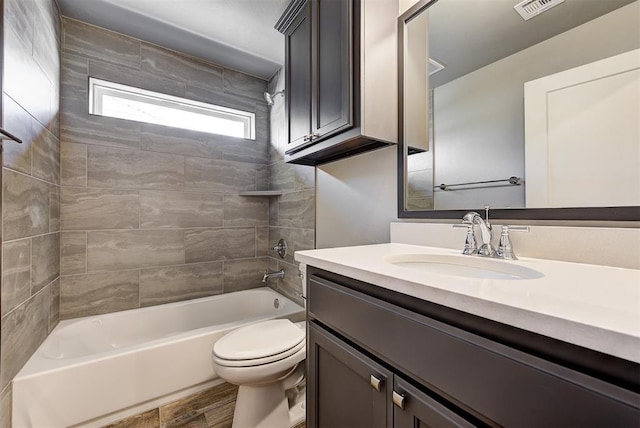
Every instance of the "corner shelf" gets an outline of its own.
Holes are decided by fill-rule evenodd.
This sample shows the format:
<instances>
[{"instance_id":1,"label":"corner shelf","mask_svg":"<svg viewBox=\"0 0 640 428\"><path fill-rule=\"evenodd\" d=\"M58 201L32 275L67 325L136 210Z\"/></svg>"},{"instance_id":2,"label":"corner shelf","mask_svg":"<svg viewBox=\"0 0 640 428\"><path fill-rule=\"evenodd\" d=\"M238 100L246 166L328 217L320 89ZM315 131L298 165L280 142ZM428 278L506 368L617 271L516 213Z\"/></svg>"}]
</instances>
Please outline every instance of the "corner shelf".
<instances>
[{"instance_id":1,"label":"corner shelf","mask_svg":"<svg viewBox=\"0 0 640 428\"><path fill-rule=\"evenodd\" d=\"M244 191L246 192L241 192L240 191L239 196L264 196L269 197L276 196L280 196L284 193L281 191Z\"/></svg>"}]
</instances>

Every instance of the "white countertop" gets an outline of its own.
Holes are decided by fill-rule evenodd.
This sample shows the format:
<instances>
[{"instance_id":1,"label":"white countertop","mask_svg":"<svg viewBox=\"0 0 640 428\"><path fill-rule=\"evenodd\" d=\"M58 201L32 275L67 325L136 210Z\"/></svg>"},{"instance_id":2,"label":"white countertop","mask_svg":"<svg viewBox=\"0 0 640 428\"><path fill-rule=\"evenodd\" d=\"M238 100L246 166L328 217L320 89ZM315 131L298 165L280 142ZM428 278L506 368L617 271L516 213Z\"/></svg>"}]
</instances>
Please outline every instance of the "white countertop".
<instances>
[{"instance_id":1,"label":"white countertop","mask_svg":"<svg viewBox=\"0 0 640 428\"><path fill-rule=\"evenodd\" d=\"M500 261L534 269L542 273L542 277L531 279L490 279L445 275L398 266L383 260L386 255L407 254L459 255L460 251L431 247L392 243L385 244L299 251L295 253L295 259L302 263L398 292L581 346L632 361L640 363L640 270L526 258L515 261Z\"/></svg>"}]
</instances>

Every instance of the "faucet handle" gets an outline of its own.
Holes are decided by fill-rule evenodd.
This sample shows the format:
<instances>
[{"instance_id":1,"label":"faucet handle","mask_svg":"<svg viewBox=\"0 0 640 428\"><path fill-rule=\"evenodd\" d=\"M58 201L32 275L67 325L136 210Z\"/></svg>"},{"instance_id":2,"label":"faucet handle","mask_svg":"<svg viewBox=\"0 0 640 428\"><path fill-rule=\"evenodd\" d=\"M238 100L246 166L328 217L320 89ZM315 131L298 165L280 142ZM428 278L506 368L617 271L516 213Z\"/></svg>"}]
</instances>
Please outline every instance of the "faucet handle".
<instances>
[{"instance_id":1,"label":"faucet handle","mask_svg":"<svg viewBox=\"0 0 640 428\"><path fill-rule=\"evenodd\" d=\"M527 226L515 226L503 225L501 230L501 234L498 249L496 254L498 258L501 258L507 260L516 260L518 259L514 252L509 234L511 230L519 232L529 232L530 228Z\"/></svg>"},{"instance_id":2,"label":"faucet handle","mask_svg":"<svg viewBox=\"0 0 640 428\"><path fill-rule=\"evenodd\" d=\"M454 224L452 228L466 228L467 231L464 248L462 254L469 255L476 254L478 250L473 228L473 223L469 224L465 223L463 224Z\"/></svg>"}]
</instances>

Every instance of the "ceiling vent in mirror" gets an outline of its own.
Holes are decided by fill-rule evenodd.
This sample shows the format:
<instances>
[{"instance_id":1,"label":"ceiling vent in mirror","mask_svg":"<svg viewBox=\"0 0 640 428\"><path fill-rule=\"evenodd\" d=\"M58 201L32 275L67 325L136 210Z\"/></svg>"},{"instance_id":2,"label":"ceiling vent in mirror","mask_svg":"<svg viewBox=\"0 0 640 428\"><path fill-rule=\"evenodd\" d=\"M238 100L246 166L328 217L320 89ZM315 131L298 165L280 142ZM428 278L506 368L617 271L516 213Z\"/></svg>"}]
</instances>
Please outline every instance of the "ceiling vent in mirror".
<instances>
[{"instance_id":1,"label":"ceiling vent in mirror","mask_svg":"<svg viewBox=\"0 0 640 428\"><path fill-rule=\"evenodd\" d=\"M564 0L525 0L513 7L520 15L525 21L530 19L542 13L559 4L564 2Z\"/></svg>"}]
</instances>

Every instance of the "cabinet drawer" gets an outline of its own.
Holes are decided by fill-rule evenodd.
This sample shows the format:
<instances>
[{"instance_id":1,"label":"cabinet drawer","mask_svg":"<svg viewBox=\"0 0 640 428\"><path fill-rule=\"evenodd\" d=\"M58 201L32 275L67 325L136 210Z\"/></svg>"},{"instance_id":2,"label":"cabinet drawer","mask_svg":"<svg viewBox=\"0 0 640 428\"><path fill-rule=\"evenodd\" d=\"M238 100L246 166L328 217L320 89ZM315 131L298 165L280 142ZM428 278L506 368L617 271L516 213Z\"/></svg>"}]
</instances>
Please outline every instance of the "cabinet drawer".
<instances>
[{"instance_id":1,"label":"cabinet drawer","mask_svg":"<svg viewBox=\"0 0 640 428\"><path fill-rule=\"evenodd\" d=\"M505 426L640 426L639 396L632 392L453 327L312 275L308 281L309 316L330 327L446 399L474 414Z\"/></svg>"}]
</instances>

